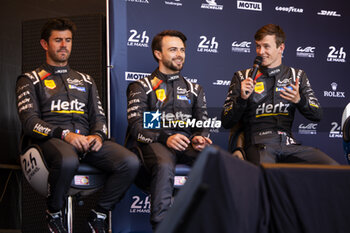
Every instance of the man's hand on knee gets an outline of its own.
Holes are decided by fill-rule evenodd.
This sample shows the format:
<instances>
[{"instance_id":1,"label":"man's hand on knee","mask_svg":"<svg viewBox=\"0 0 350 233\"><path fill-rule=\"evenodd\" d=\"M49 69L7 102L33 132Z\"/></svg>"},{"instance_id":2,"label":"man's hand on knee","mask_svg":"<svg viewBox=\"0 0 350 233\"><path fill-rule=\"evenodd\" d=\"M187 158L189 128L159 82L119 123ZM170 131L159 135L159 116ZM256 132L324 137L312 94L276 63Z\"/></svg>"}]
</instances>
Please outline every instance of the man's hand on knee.
<instances>
[{"instance_id":1,"label":"man's hand on knee","mask_svg":"<svg viewBox=\"0 0 350 233\"><path fill-rule=\"evenodd\" d=\"M69 132L63 140L70 144L74 146L79 152L87 152L89 149L89 142L87 137L83 135L78 134L71 132Z\"/></svg>"},{"instance_id":2,"label":"man's hand on knee","mask_svg":"<svg viewBox=\"0 0 350 233\"><path fill-rule=\"evenodd\" d=\"M183 151L187 148L190 142L190 140L185 136L181 134L174 134L168 138L166 143L168 147L174 149L174 150Z\"/></svg>"},{"instance_id":3,"label":"man's hand on knee","mask_svg":"<svg viewBox=\"0 0 350 233\"><path fill-rule=\"evenodd\" d=\"M196 137L193 137L192 142L192 146L195 150L199 151L202 151L206 146L212 144L212 141L207 137L199 136L194 136Z\"/></svg>"},{"instance_id":4,"label":"man's hand on knee","mask_svg":"<svg viewBox=\"0 0 350 233\"><path fill-rule=\"evenodd\" d=\"M102 146L103 142L100 136L96 135L91 135L87 136L89 144L89 150L92 151L97 151L95 152L99 151Z\"/></svg>"}]
</instances>

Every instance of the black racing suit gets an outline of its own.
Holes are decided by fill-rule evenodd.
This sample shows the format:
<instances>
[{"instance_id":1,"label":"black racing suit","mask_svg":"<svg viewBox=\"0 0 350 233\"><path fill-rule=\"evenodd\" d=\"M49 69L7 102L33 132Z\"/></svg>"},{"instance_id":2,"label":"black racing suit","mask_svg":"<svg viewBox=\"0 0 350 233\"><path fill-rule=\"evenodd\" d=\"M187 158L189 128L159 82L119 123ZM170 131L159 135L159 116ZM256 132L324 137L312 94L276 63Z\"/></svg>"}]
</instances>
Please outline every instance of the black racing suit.
<instances>
[{"instance_id":1,"label":"black racing suit","mask_svg":"<svg viewBox=\"0 0 350 233\"><path fill-rule=\"evenodd\" d=\"M152 178L150 187L151 197L151 222L154 228L163 218L168 208L170 207L173 188L174 171L176 163L185 163L191 165L199 153L190 146L185 152L176 151L167 147L166 142L169 136L178 133L182 134L190 139L196 135L207 136L209 131L207 129L199 127L184 126L187 121L194 119L204 121L208 120L205 96L203 90L200 85L189 82L181 74L169 75L162 74L157 68L150 76L130 84L127 91L128 105L127 116L129 124L127 142L129 148L136 147L141 148L146 168L150 171ZM159 115L150 115L149 112L151 112ZM153 116L158 117L153 121Z\"/></svg>"},{"instance_id":2,"label":"black racing suit","mask_svg":"<svg viewBox=\"0 0 350 233\"><path fill-rule=\"evenodd\" d=\"M16 88L18 112L22 125L24 134L41 147L46 162L49 166L49 184L48 207L50 211L59 211L63 206L65 196L75 172L79 164L79 152L71 145L61 139L63 129L68 129L72 132L84 135L99 135L104 142L102 148L97 152L89 152L83 160L93 164L100 169L111 174L105 184L105 190L98 204L105 210L111 210L132 182L137 173L139 163L136 155L114 142L107 141L107 130L104 111L102 107L94 80L88 75L72 70L69 66L61 67L54 67L44 63L42 66L31 72L23 74L18 78Z\"/></svg>"},{"instance_id":3,"label":"black racing suit","mask_svg":"<svg viewBox=\"0 0 350 233\"><path fill-rule=\"evenodd\" d=\"M258 164L262 162L297 162L320 163L331 164L335 162L322 152L314 148L299 145L293 137L291 130L295 112L297 108L303 116L312 121L319 122L322 117L322 110L318 101L314 94L307 77L303 70L291 68L284 65L281 65L275 68L269 69L262 67L258 72L254 90L250 97L246 100L241 98L241 82L251 76L251 69L236 72L232 80L224 105L221 118L223 127L230 128L241 121L244 125L245 141L245 148L247 155L247 159L254 163ZM298 79L299 83L300 102L296 104L284 99L280 95L280 91L291 84L295 84Z\"/></svg>"}]
</instances>

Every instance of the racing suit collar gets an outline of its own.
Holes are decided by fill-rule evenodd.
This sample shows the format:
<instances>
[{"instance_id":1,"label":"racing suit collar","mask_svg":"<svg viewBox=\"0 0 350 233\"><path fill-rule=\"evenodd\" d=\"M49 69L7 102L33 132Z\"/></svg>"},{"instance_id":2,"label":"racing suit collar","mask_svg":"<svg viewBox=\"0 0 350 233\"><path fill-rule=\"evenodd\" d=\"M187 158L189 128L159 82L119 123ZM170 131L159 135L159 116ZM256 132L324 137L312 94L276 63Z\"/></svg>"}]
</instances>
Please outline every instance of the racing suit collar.
<instances>
[{"instance_id":1,"label":"racing suit collar","mask_svg":"<svg viewBox=\"0 0 350 233\"><path fill-rule=\"evenodd\" d=\"M52 66L46 63L43 65L46 70L53 74L63 74L68 73L69 69L70 71L69 65L64 66L62 67Z\"/></svg>"},{"instance_id":2,"label":"racing suit collar","mask_svg":"<svg viewBox=\"0 0 350 233\"><path fill-rule=\"evenodd\" d=\"M168 75L163 73L158 70L160 69L157 69L155 73L156 76L160 79L164 81L172 81L177 80L180 76L180 72L173 74Z\"/></svg>"},{"instance_id":3,"label":"racing suit collar","mask_svg":"<svg viewBox=\"0 0 350 233\"><path fill-rule=\"evenodd\" d=\"M260 70L264 75L269 77L276 76L278 74L282 71L282 66L283 66L282 64L274 68L269 68L262 66L260 69Z\"/></svg>"}]
</instances>

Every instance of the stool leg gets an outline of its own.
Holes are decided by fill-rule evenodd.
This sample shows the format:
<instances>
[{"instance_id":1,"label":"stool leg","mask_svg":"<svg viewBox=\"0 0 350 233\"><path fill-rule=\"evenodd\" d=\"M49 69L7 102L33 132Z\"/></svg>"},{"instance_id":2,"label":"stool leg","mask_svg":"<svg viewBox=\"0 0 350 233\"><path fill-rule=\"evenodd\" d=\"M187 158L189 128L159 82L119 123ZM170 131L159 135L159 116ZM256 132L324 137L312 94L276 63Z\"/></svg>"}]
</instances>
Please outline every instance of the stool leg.
<instances>
[{"instance_id":1,"label":"stool leg","mask_svg":"<svg viewBox=\"0 0 350 233\"><path fill-rule=\"evenodd\" d=\"M68 233L72 233L73 231L73 217L72 208L73 210L72 203L72 196L68 196L67 201L67 229Z\"/></svg>"},{"instance_id":2,"label":"stool leg","mask_svg":"<svg viewBox=\"0 0 350 233\"><path fill-rule=\"evenodd\" d=\"M112 211L109 211L109 212L108 216L109 214L108 219L108 232L111 233L112 233Z\"/></svg>"}]
</instances>

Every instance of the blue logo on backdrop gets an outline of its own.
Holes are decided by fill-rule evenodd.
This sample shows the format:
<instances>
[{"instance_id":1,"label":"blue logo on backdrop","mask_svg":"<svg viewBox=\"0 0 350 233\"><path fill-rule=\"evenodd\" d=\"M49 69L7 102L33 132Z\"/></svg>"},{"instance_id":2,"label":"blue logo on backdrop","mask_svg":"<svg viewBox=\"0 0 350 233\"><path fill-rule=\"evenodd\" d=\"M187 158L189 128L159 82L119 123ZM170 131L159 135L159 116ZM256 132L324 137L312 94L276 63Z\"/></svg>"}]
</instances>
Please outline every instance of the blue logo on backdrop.
<instances>
[{"instance_id":1,"label":"blue logo on backdrop","mask_svg":"<svg viewBox=\"0 0 350 233\"><path fill-rule=\"evenodd\" d=\"M159 129L161 125L160 120L161 112L160 114L158 109L157 111L145 112L143 114L143 128L148 129Z\"/></svg>"}]
</instances>

